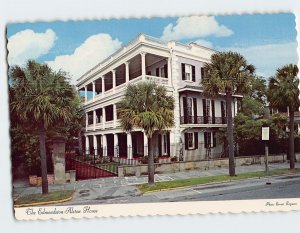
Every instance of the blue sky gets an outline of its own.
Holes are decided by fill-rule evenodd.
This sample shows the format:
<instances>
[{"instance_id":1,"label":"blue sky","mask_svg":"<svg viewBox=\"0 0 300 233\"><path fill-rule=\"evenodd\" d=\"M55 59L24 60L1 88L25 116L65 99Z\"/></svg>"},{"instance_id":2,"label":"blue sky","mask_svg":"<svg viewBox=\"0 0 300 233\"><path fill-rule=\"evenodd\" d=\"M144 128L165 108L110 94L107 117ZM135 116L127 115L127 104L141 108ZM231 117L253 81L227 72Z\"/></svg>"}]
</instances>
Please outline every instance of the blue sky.
<instances>
[{"instance_id":1,"label":"blue sky","mask_svg":"<svg viewBox=\"0 0 300 233\"><path fill-rule=\"evenodd\" d=\"M27 59L36 59L40 62L46 62L54 69L63 69L69 72L75 80L90 68L98 63L123 45L127 43L140 33L143 33L166 40L176 40L186 43L193 41L216 50L235 50L244 55L248 61L256 66L258 74L268 77L274 74L277 68L287 63L294 63L298 62L295 22L294 14L266 14L215 16L199 16L168 18L133 19L107 20L67 21L8 24L7 29L9 55L8 60L10 65L23 65Z\"/></svg>"}]
</instances>

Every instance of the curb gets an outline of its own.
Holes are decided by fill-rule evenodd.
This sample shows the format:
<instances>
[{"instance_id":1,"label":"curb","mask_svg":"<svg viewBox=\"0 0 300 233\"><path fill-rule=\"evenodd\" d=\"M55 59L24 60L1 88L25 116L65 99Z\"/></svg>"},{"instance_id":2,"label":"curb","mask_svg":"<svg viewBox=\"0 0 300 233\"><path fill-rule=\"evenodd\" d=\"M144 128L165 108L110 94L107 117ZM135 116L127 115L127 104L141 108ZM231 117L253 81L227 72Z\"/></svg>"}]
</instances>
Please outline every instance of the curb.
<instances>
[{"instance_id":1,"label":"curb","mask_svg":"<svg viewBox=\"0 0 300 233\"><path fill-rule=\"evenodd\" d=\"M209 182L209 183L187 186L181 186L174 188L168 188L153 190L142 193L143 195L145 194L149 194L157 192L169 191L179 189L188 189L197 186L213 185L217 184L228 183L236 181L254 180L255 179L267 178L285 176L289 176L298 173L288 173L284 175L279 175L265 176L256 177L241 179L231 180L216 182ZM299 172L298 174L300 174Z\"/></svg>"},{"instance_id":2,"label":"curb","mask_svg":"<svg viewBox=\"0 0 300 233\"><path fill-rule=\"evenodd\" d=\"M73 197L73 195L75 191L73 191L70 197L64 199L52 201L44 202L29 203L25 204L20 204L14 205L14 208L25 207L33 206L37 205L41 205L56 204L65 202L70 201Z\"/></svg>"}]
</instances>

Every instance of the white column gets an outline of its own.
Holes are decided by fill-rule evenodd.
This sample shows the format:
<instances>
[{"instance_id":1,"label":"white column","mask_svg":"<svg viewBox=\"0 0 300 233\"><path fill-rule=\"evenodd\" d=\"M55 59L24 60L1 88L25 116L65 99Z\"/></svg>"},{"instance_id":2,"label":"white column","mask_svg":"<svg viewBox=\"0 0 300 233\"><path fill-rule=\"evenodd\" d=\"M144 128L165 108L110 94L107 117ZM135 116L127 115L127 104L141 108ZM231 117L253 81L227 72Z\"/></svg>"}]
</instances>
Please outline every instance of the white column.
<instances>
[{"instance_id":1,"label":"white column","mask_svg":"<svg viewBox=\"0 0 300 233\"><path fill-rule=\"evenodd\" d=\"M105 85L104 76L101 77L102 89L102 97L104 95L105 89Z\"/></svg>"},{"instance_id":2,"label":"white column","mask_svg":"<svg viewBox=\"0 0 300 233\"><path fill-rule=\"evenodd\" d=\"M171 75L172 75L171 72L171 59L169 56L168 61L168 65L167 63L168 71L168 84L171 85L171 80L172 82Z\"/></svg>"},{"instance_id":3,"label":"white column","mask_svg":"<svg viewBox=\"0 0 300 233\"><path fill-rule=\"evenodd\" d=\"M234 116L238 115L237 114L238 108L238 102L236 98L234 100L234 105L235 115Z\"/></svg>"},{"instance_id":4,"label":"white column","mask_svg":"<svg viewBox=\"0 0 300 233\"><path fill-rule=\"evenodd\" d=\"M148 138L145 132L143 132L144 138L144 156L148 156Z\"/></svg>"},{"instance_id":5,"label":"white column","mask_svg":"<svg viewBox=\"0 0 300 233\"><path fill-rule=\"evenodd\" d=\"M96 110L93 110L93 130L97 129L96 128Z\"/></svg>"},{"instance_id":6,"label":"white column","mask_svg":"<svg viewBox=\"0 0 300 233\"><path fill-rule=\"evenodd\" d=\"M93 99L95 99L95 92L96 94L95 87L95 81L92 82L93 92Z\"/></svg>"},{"instance_id":7,"label":"white column","mask_svg":"<svg viewBox=\"0 0 300 233\"><path fill-rule=\"evenodd\" d=\"M103 107L102 110L102 124L104 130L105 128L106 118L106 114L105 107Z\"/></svg>"},{"instance_id":8,"label":"white column","mask_svg":"<svg viewBox=\"0 0 300 233\"><path fill-rule=\"evenodd\" d=\"M86 137L86 153L84 154L90 154L89 149L89 136L88 135L84 136Z\"/></svg>"},{"instance_id":9,"label":"white column","mask_svg":"<svg viewBox=\"0 0 300 233\"><path fill-rule=\"evenodd\" d=\"M86 130L87 132L88 122L88 113L86 111Z\"/></svg>"},{"instance_id":10,"label":"white column","mask_svg":"<svg viewBox=\"0 0 300 233\"><path fill-rule=\"evenodd\" d=\"M102 142L103 152L103 156L107 156L107 139L105 134L103 135L102 136Z\"/></svg>"},{"instance_id":11,"label":"white column","mask_svg":"<svg viewBox=\"0 0 300 233\"><path fill-rule=\"evenodd\" d=\"M133 156L132 151L132 137L131 133L127 133L127 159L132 159Z\"/></svg>"},{"instance_id":12,"label":"white column","mask_svg":"<svg viewBox=\"0 0 300 233\"><path fill-rule=\"evenodd\" d=\"M85 102L87 102L87 86L85 86Z\"/></svg>"},{"instance_id":13,"label":"white column","mask_svg":"<svg viewBox=\"0 0 300 233\"><path fill-rule=\"evenodd\" d=\"M113 104L113 120L114 128L116 128L117 116L117 105L115 104Z\"/></svg>"},{"instance_id":14,"label":"white column","mask_svg":"<svg viewBox=\"0 0 300 233\"><path fill-rule=\"evenodd\" d=\"M112 78L113 88L113 92L115 92L116 82L116 70L112 70Z\"/></svg>"},{"instance_id":15,"label":"white column","mask_svg":"<svg viewBox=\"0 0 300 233\"><path fill-rule=\"evenodd\" d=\"M142 52L141 55L142 70L142 80L145 80L146 76L146 58L145 60L146 53L144 52Z\"/></svg>"},{"instance_id":16,"label":"white column","mask_svg":"<svg viewBox=\"0 0 300 233\"><path fill-rule=\"evenodd\" d=\"M125 62L125 71L126 83L130 82L129 81L130 74L129 65L130 62Z\"/></svg>"},{"instance_id":17,"label":"white column","mask_svg":"<svg viewBox=\"0 0 300 233\"><path fill-rule=\"evenodd\" d=\"M95 155L99 155L98 154L97 148L98 150L97 145L97 136L95 135L93 135L94 151Z\"/></svg>"},{"instance_id":18,"label":"white column","mask_svg":"<svg viewBox=\"0 0 300 233\"><path fill-rule=\"evenodd\" d=\"M116 132L114 135L114 157L119 157L119 153L118 140L118 136Z\"/></svg>"}]
</instances>

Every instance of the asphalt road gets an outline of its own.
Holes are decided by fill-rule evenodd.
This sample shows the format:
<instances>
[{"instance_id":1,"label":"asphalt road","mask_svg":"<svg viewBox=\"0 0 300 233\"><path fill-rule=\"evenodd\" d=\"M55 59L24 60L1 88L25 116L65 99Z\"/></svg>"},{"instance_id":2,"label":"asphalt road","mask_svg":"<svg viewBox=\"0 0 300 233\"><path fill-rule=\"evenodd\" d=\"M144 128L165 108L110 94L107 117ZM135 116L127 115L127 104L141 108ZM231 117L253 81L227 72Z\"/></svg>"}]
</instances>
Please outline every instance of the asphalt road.
<instances>
[{"instance_id":1,"label":"asphalt road","mask_svg":"<svg viewBox=\"0 0 300 233\"><path fill-rule=\"evenodd\" d=\"M123 190L116 188L106 188L91 190L80 190L75 196L72 201L64 203L63 205L98 204L110 204L133 203L170 202L199 201L235 200L264 199L298 198L300 198L300 174L294 175L266 178L237 181L206 185L202 185L179 189L152 193L142 195L138 189L134 186L127 186L121 187ZM266 182L272 182L268 186Z\"/></svg>"}]
</instances>

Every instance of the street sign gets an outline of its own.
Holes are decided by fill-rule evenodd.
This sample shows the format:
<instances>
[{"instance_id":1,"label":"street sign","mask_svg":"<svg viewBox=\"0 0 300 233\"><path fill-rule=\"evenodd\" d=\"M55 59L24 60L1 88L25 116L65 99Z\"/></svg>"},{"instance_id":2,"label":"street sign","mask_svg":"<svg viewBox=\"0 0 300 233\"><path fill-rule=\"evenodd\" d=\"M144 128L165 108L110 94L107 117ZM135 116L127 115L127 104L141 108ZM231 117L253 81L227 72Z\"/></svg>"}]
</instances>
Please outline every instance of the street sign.
<instances>
[{"instance_id":1,"label":"street sign","mask_svg":"<svg viewBox=\"0 0 300 233\"><path fill-rule=\"evenodd\" d=\"M262 127L262 140L267 141L269 140L269 127Z\"/></svg>"}]
</instances>

